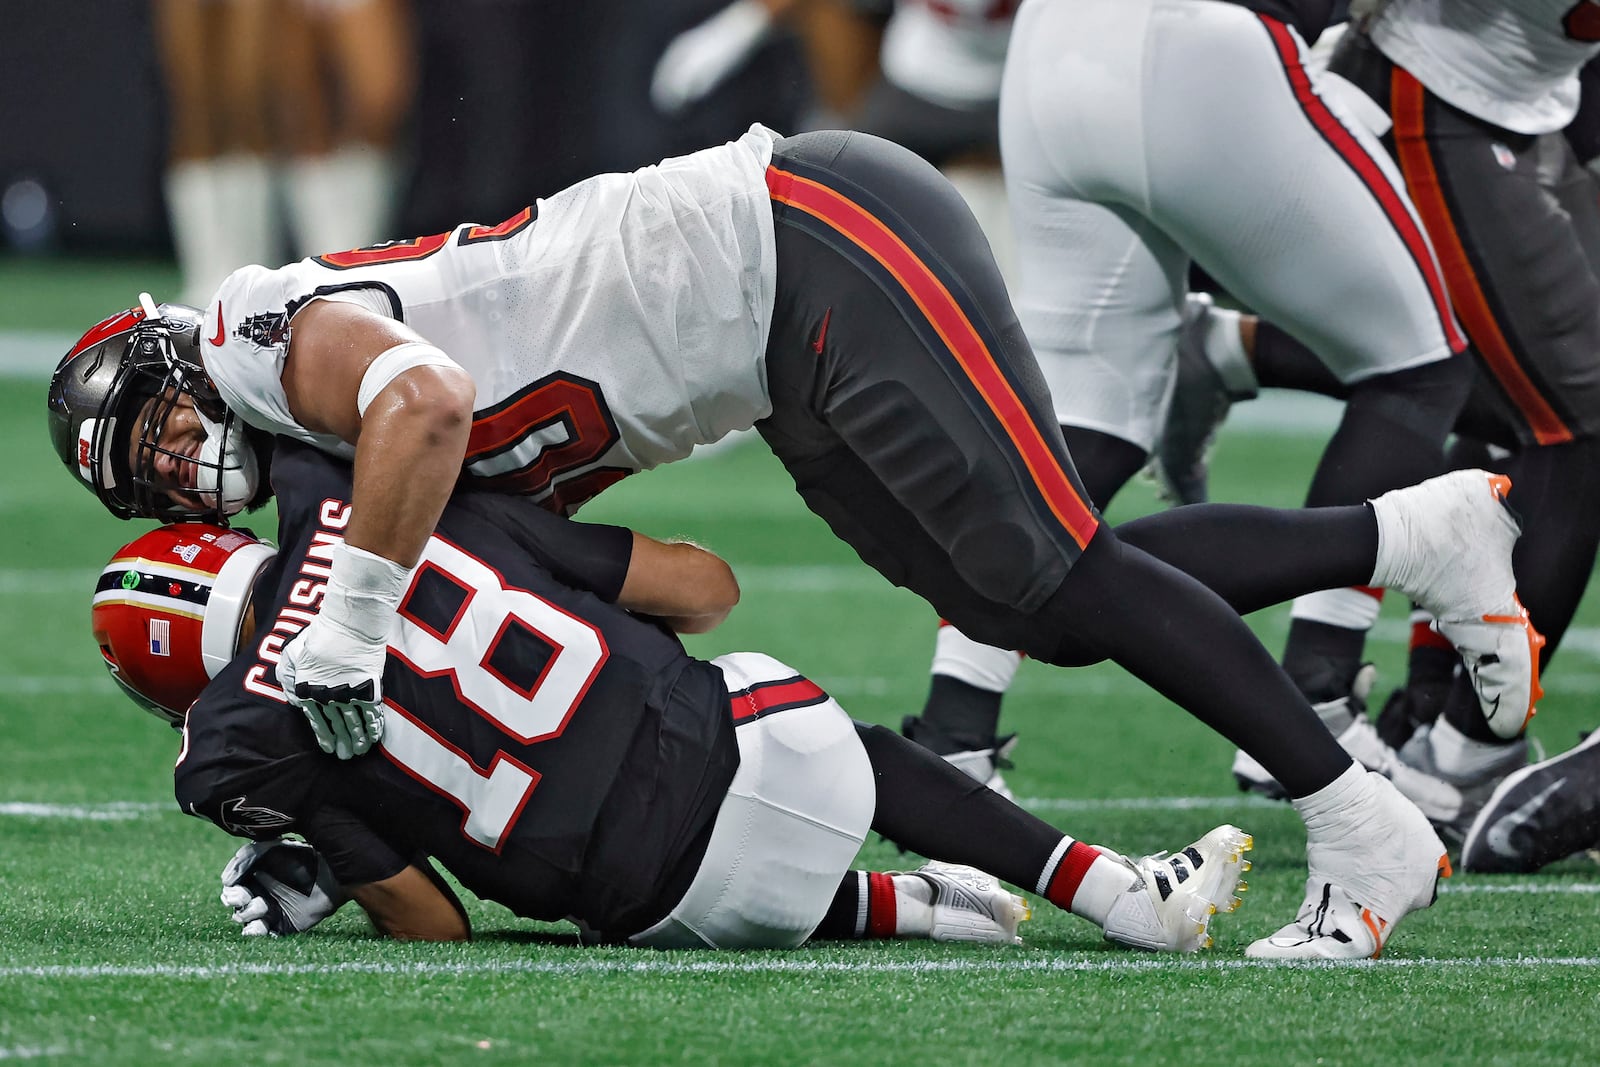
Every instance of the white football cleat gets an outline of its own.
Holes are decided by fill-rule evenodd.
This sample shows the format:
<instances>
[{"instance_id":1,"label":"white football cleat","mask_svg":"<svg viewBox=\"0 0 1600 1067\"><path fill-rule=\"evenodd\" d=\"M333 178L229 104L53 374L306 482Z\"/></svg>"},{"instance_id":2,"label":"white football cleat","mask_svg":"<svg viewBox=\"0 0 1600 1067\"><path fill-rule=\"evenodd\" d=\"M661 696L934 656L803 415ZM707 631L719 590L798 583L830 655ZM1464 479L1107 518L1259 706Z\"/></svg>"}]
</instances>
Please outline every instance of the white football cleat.
<instances>
[{"instance_id":1,"label":"white football cleat","mask_svg":"<svg viewBox=\"0 0 1600 1067\"><path fill-rule=\"evenodd\" d=\"M1176 854L1159 853L1132 860L1102 848L1102 853L1119 859L1137 873L1138 881L1116 899L1107 915L1104 931L1106 939L1129 947L1168 952L1194 952L1211 946L1210 922L1217 913L1235 911L1242 902L1237 894L1249 888L1240 876L1251 868L1242 855L1253 848L1253 837L1233 825L1221 825Z\"/></svg>"},{"instance_id":2,"label":"white football cleat","mask_svg":"<svg viewBox=\"0 0 1600 1067\"><path fill-rule=\"evenodd\" d=\"M1412 911L1430 906L1436 897L1438 879L1452 873L1444 845L1420 809L1406 800L1389 780L1373 772L1365 772L1361 792L1335 811L1307 820L1309 873L1305 899L1293 922L1246 948L1248 957L1288 959L1361 959L1379 956L1399 922Z\"/></svg>"},{"instance_id":3,"label":"white football cleat","mask_svg":"<svg viewBox=\"0 0 1600 1067\"><path fill-rule=\"evenodd\" d=\"M1019 924L1031 918L1031 908L1025 899L1006 890L995 877L971 867L931 860L912 874L926 881L931 889L932 926L929 936L932 941L1007 944L1020 944L1022 939L1016 934Z\"/></svg>"},{"instance_id":4,"label":"white football cleat","mask_svg":"<svg viewBox=\"0 0 1600 1067\"><path fill-rule=\"evenodd\" d=\"M1531 747L1525 737L1497 743L1481 741L1467 737L1442 717L1436 721L1418 728L1398 752L1398 759L1417 776L1442 783L1460 796L1459 809L1454 817L1441 817L1419 800L1419 805L1447 840L1460 842L1492 793L1507 776L1528 765ZM1395 781L1407 795L1412 795L1396 776Z\"/></svg>"},{"instance_id":5,"label":"white football cleat","mask_svg":"<svg viewBox=\"0 0 1600 1067\"><path fill-rule=\"evenodd\" d=\"M1504 476L1469 468L1384 494L1371 502L1379 525L1378 565L1372 583L1407 595L1435 617L1434 628L1459 650L1489 726L1501 737L1517 737L1543 694L1539 684L1539 651L1544 643L1517 597L1510 556L1521 527L1504 499L1512 483Z\"/></svg>"}]
</instances>

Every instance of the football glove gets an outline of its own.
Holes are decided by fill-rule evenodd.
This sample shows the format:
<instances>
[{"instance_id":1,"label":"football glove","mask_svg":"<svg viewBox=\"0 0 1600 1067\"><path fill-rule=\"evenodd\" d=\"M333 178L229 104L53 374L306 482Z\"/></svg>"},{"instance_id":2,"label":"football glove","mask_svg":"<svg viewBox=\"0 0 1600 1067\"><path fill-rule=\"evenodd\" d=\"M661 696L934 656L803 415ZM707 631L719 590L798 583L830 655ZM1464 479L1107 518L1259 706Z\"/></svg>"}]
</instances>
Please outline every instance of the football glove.
<instances>
[{"instance_id":1,"label":"football glove","mask_svg":"<svg viewBox=\"0 0 1600 1067\"><path fill-rule=\"evenodd\" d=\"M738 69L764 40L772 26L772 17L760 0L735 0L716 14L674 38L665 49L654 70L650 90L652 104L664 115L675 114L704 98Z\"/></svg>"},{"instance_id":2,"label":"football glove","mask_svg":"<svg viewBox=\"0 0 1600 1067\"><path fill-rule=\"evenodd\" d=\"M239 849L221 873L221 901L232 910L232 917L246 936L283 935L305 932L332 913L342 904L337 882L329 866L311 845L279 838L248 842Z\"/></svg>"},{"instance_id":3,"label":"football glove","mask_svg":"<svg viewBox=\"0 0 1600 1067\"><path fill-rule=\"evenodd\" d=\"M383 736L382 681L388 633L411 570L385 558L341 543L333 548L329 578L320 612L283 650L278 667L278 682L289 700L304 712L321 749L346 760L369 751Z\"/></svg>"}]
</instances>

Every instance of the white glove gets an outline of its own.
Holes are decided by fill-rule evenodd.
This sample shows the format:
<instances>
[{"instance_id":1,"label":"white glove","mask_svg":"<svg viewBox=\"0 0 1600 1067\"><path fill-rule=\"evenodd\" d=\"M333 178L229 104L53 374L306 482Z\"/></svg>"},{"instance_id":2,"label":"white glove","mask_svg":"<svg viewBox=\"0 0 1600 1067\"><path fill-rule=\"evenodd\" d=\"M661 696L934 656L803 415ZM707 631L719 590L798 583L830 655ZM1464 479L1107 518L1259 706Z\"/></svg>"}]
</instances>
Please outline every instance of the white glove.
<instances>
[{"instance_id":1,"label":"white glove","mask_svg":"<svg viewBox=\"0 0 1600 1067\"><path fill-rule=\"evenodd\" d=\"M764 40L772 26L772 15L759 0L736 0L698 25L680 34L668 44L657 64L652 79L650 92L653 105L663 114L676 114L706 96L741 66Z\"/></svg>"},{"instance_id":2,"label":"white glove","mask_svg":"<svg viewBox=\"0 0 1600 1067\"><path fill-rule=\"evenodd\" d=\"M247 842L236 853L221 873L223 903L233 910L232 917L246 936L281 935L305 932L340 907L338 887L332 871L311 845L280 839Z\"/></svg>"},{"instance_id":3,"label":"white glove","mask_svg":"<svg viewBox=\"0 0 1600 1067\"><path fill-rule=\"evenodd\" d=\"M333 548L329 578L319 614L282 651L277 678L289 701L304 711L321 749L346 760L366 752L382 738L382 679L389 629L411 571L383 557L341 543Z\"/></svg>"}]
</instances>

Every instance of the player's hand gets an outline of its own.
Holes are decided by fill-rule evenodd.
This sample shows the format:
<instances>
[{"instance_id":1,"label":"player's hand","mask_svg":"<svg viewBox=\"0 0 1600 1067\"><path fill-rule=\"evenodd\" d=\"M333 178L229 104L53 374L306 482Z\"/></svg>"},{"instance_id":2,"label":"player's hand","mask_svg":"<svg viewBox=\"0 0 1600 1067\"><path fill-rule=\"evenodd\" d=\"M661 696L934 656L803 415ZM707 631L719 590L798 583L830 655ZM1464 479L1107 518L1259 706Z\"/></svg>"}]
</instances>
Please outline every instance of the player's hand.
<instances>
[{"instance_id":1,"label":"player's hand","mask_svg":"<svg viewBox=\"0 0 1600 1067\"><path fill-rule=\"evenodd\" d=\"M278 667L279 682L289 700L306 715L321 750L346 760L365 753L382 738L383 729L381 677L386 656L386 644L367 640L323 611L284 647Z\"/></svg>"},{"instance_id":2,"label":"player's hand","mask_svg":"<svg viewBox=\"0 0 1600 1067\"><path fill-rule=\"evenodd\" d=\"M382 680L388 638L400 598L409 580L411 568L340 541L330 553L330 571L319 614L283 648L278 668L279 683L289 700L305 713L321 749L346 760L365 753L383 737Z\"/></svg>"},{"instance_id":3,"label":"player's hand","mask_svg":"<svg viewBox=\"0 0 1600 1067\"><path fill-rule=\"evenodd\" d=\"M716 14L674 38L665 49L653 73L650 92L653 105L663 114L675 114L704 98L741 66L761 43L772 26L772 15L759 0L736 0Z\"/></svg>"},{"instance_id":4,"label":"player's hand","mask_svg":"<svg viewBox=\"0 0 1600 1067\"><path fill-rule=\"evenodd\" d=\"M308 930L341 906L338 885L329 866L311 845L279 839L247 842L236 853L221 873L223 903L232 910L232 917L246 936L294 934Z\"/></svg>"}]
</instances>

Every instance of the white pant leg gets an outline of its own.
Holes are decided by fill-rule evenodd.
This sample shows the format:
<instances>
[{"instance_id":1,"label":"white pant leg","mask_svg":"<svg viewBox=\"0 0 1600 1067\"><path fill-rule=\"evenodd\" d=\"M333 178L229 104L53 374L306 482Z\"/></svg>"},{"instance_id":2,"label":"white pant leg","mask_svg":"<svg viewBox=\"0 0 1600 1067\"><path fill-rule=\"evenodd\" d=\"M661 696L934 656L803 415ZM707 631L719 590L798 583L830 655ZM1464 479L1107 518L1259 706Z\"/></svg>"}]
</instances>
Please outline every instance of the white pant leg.
<instances>
[{"instance_id":1,"label":"white pant leg","mask_svg":"<svg viewBox=\"0 0 1600 1067\"><path fill-rule=\"evenodd\" d=\"M1157 0L1150 25L1149 72L1160 71L1159 94L1147 92L1147 159L1153 196L1152 217L1234 295L1312 348L1345 383L1442 359L1452 353L1446 330L1459 337L1433 251L1395 165L1376 138L1334 99L1323 97L1300 66L1302 44L1293 30L1268 24L1244 8L1216 2ZM1196 114L1226 116L1221 122L1195 123ZM1192 62L1196 49L1212 59L1204 65Z\"/></svg>"},{"instance_id":2,"label":"white pant leg","mask_svg":"<svg viewBox=\"0 0 1600 1067\"><path fill-rule=\"evenodd\" d=\"M776 711L736 727L741 762L716 819L703 863L681 901L664 920L628 940L635 945L660 948L793 948L804 942L821 921L868 833L875 808L875 783L869 759L849 717L833 699L824 697L818 703ZM803 681L793 669L759 653L734 653L714 661L725 673L730 694L777 680Z\"/></svg>"},{"instance_id":3,"label":"white pant leg","mask_svg":"<svg viewBox=\"0 0 1600 1067\"><path fill-rule=\"evenodd\" d=\"M1059 316L1082 313L1082 286L1056 286L1049 273L1030 280L1030 247L1044 238L1027 230L1046 215L1038 200L1081 200L1114 207L1148 221L1244 302L1310 346L1347 382L1444 358L1450 350L1445 331L1457 329L1444 308L1443 288L1431 250L1394 167L1377 141L1336 103L1325 103L1298 67L1298 38L1286 30L1275 40L1267 23L1244 7L1205 0L1055 0L1025 5L1018 17L1002 100L1002 144L1017 223L1022 292L1047 300L1054 285ZM1096 383L1101 413L1074 411L1074 421L1101 428L1127 421L1104 386ZM1171 333L1158 322L1110 331L1101 317L1102 347ZM1098 262L1117 262L1112 238L1126 242L1127 232L1102 224L1105 247L1086 254ZM1130 370L1128 393L1151 397L1150 371ZM1154 303L1129 303L1127 314L1153 314ZM1047 317L1038 306L1023 314L1024 327ZM1161 262L1160 246L1145 236L1144 243ZM1044 349L1051 349L1051 326L1044 326ZM1031 188L1036 202L1019 202Z\"/></svg>"}]
</instances>

